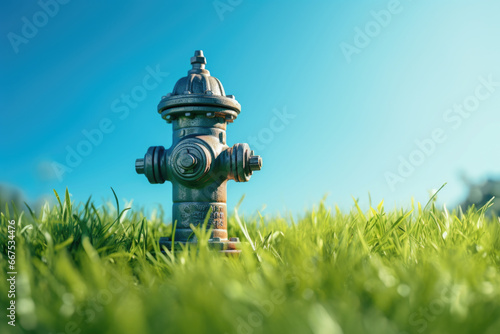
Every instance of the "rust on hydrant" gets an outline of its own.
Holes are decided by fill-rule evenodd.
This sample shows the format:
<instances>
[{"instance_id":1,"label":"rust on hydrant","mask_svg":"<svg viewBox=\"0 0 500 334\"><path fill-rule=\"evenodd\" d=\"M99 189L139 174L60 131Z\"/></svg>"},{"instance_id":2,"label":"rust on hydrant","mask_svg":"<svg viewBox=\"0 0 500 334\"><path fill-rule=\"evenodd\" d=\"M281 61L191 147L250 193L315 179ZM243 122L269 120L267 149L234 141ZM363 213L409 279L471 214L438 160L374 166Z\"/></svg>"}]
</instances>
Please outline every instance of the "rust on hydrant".
<instances>
[{"instance_id":1,"label":"rust on hydrant","mask_svg":"<svg viewBox=\"0 0 500 334\"><path fill-rule=\"evenodd\" d=\"M175 243L196 243L197 241L190 226L198 226L203 224L209 213L207 228L212 228L209 244L223 252L238 252L238 238L228 238L227 229L227 181L247 182L254 171L262 169L262 159L251 150L248 144L236 144L229 148L226 143L226 125L234 121L242 108L233 95L226 95L222 83L205 68L206 62L203 52L199 49L191 59L192 69L188 70L188 75L178 80L172 92L163 97L158 106L158 111L165 120L173 125L173 143L169 149L159 146L150 147L144 157L136 160L136 170L138 174L144 174L152 184L170 181L173 186L173 197L172 220L177 223L174 237ZM171 249L173 241L169 238L160 238L160 245Z\"/></svg>"}]
</instances>

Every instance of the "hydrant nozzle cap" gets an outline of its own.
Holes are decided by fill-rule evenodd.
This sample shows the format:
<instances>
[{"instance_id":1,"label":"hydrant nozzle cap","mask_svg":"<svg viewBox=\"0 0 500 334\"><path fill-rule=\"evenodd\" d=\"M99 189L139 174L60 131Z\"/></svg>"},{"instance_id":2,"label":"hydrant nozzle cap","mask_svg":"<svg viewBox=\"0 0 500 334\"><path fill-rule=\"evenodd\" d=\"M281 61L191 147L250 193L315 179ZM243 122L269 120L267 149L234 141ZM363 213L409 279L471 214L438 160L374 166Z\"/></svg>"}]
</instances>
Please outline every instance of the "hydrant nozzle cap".
<instances>
[{"instance_id":1,"label":"hydrant nozzle cap","mask_svg":"<svg viewBox=\"0 0 500 334\"><path fill-rule=\"evenodd\" d=\"M252 155L249 159L249 166L251 171L256 171L261 170L262 166L262 158L259 156Z\"/></svg>"},{"instance_id":2,"label":"hydrant nozzle cap","mask_svg":"<svg viewBox=\"0 0 500 334\"><path fill-rule=\"evenodd\" d=\"M137 174L144 174L145 172L145 164L144 159L141 158L136 160L135 167Z\"/></svg>"}]
</instances>

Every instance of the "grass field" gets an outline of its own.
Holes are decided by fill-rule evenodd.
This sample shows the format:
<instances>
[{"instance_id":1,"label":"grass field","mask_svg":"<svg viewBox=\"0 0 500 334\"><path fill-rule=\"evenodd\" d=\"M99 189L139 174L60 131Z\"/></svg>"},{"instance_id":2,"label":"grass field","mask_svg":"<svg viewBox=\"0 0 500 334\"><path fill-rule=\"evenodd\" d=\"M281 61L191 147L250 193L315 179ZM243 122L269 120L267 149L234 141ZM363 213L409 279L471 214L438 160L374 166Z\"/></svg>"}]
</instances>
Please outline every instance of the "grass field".
<instances>
[{"instance_id":1,"label":"grass field","mask_svg":"<svg viewBox=\"0 0 500 334\"><path fill-rule=\"evenodd\" d=\"M158 237L170 235L170 226L164 225L160 215L145 218L141 212L113 207L95 208L92 202L72 203L67 193L57 206L46 206L22 213L2 210L0 230L0 298L2 313L0 333L326 333L500 333L500 223L498 217L487 215L487 207L449 212L444 208L437 208L432 200L426 205L414 204L412 210L385 211L382 203L363 213L355 201L351 213L344 212L321 203L298 218L276 216L270 219L256 215L238 217L237 212L228 219L229 234L247 242L240 258L226 257L207 249L207 232L195 231L200 241L197 249L177 249L162 256L157 245ZM16 327L8 325L8 255L9 225L15 227L16 257Z\"/></svg>"}]
</instances>

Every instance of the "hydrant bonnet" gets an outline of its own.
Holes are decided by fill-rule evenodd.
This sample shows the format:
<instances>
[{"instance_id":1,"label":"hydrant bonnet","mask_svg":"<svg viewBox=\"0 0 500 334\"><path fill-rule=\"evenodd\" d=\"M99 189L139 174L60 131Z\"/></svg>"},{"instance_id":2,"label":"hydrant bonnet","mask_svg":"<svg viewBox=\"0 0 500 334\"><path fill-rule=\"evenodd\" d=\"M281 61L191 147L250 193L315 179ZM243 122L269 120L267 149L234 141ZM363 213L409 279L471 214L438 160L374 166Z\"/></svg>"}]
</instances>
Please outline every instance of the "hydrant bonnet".
<instances>
[{"instance_id":1,"label":"hydrant bonnet","mask_svg":"<svg viewBox=\"0 0 500 334\"><path fill-rule=\"evenodd\" d=\"M204 114L208 117L223 116L227 122L231 122L240 114L241 107L233 95L226 95L223 87L221 83L217 78L210 76L210 72L205 68L206 60L203 55L203 51L198 50L191 59L192 69L188 71L188 75L178 80L172 92L163 97L158 106L158 111L162 116L169 123L180 115L185 115L186 112L192 114Z\"/></svg>"}]
</instances>

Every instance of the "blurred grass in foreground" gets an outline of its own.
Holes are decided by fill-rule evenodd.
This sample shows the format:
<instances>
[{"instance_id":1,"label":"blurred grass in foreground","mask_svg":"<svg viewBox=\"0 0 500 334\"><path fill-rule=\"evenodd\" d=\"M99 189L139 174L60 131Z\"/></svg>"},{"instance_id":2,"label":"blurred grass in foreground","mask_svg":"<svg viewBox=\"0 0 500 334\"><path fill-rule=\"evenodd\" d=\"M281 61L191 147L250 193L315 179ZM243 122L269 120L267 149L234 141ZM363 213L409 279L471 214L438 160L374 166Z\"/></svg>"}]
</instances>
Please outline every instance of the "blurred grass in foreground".
<instances>
[{"instance_id":1,"label":"blurred grass in foreground","mask_svg":"<svg viewBox=\"0 0 500 334\"><path fill-rule=\"evenodd\" d=\"M176 249L174 253L160 254L157 244L159 237L169 235L171 229L155 217L145 218L141 212L94 207L91 202L75 205L66 193L65 200L52 207L46 205L34 213L2 212L0 227L0 301L3 315L0 324L1 333L291 333L500 333L500 226L498 217L485 216L488 205L480 209L470 208L465 212L435 208L433 201L424 208L415 202L412 211L397 210L386 212L382 204L363 213L356 202L350 214L330 209L322 202L299 219L276 217L268 220L259 215L249 218L230 216L228 222L230 235L247 242L246 233L251 239L239 259L222 256L206 248L206 236L200 230L196 232L202 241L196 250ZM7 226L10 219L16 220L17 318L15 327L7 326ZM245 234L239 226L238 221L247 229Z\"/></svg>"}]
</instances>

